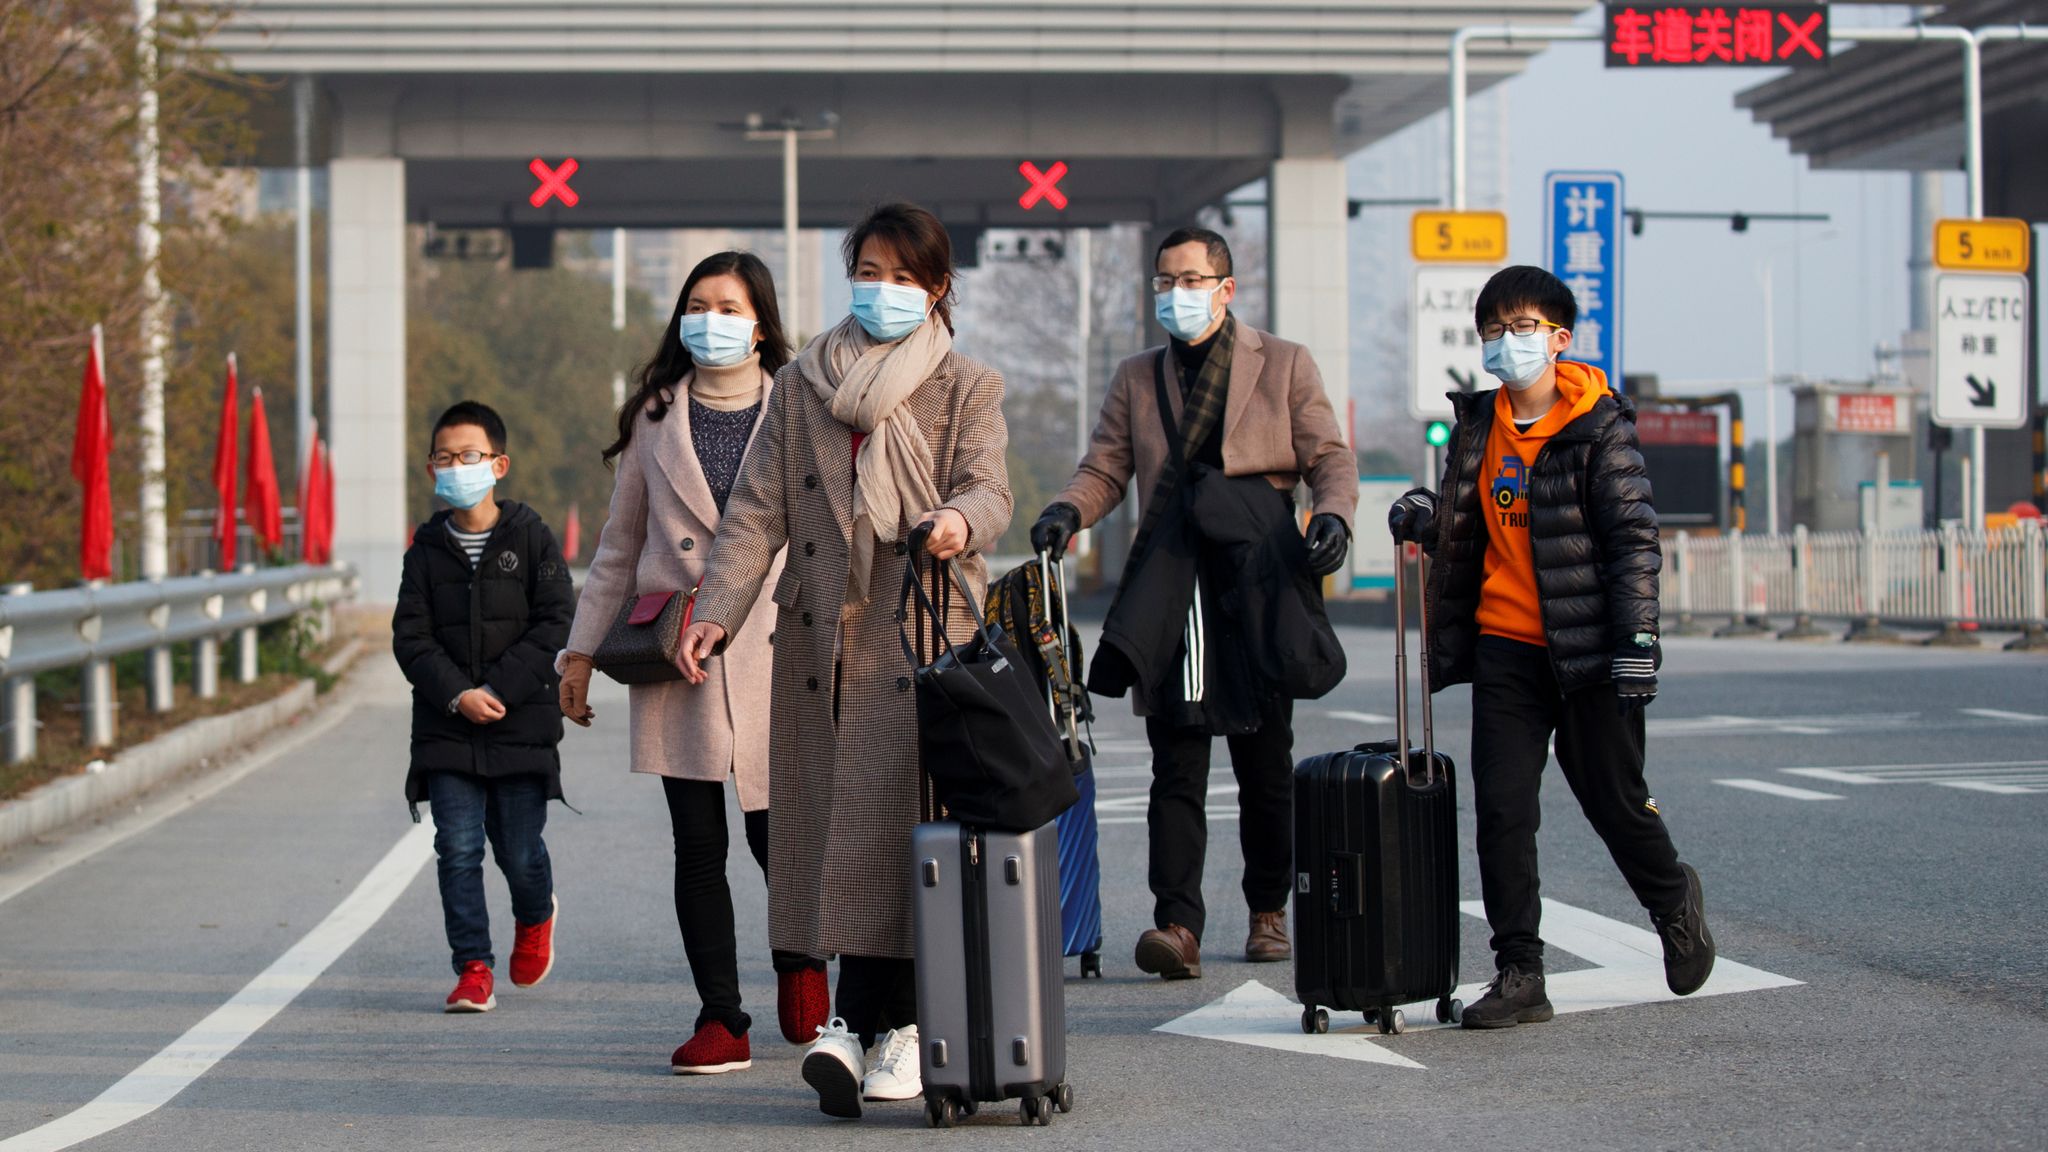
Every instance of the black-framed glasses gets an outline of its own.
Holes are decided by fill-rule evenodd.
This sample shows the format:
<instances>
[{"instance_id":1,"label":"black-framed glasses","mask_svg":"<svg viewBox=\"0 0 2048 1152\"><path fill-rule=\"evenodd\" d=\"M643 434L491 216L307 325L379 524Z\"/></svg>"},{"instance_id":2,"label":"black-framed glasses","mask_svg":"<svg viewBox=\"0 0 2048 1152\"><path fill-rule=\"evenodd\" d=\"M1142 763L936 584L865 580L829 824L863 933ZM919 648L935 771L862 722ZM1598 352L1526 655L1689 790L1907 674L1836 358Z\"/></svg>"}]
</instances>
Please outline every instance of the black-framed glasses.
<instances>
[{"instance_id":1,"label":"black-framed glasses","mask_svg":"<svg viewBox=\"0 0 2048 1152\"><path fill-rule=\"evenodd\" d=\"M1548 321L1524 317L1506 323L1492 322L1478 326L1482 339L1489 341L1500 338L1507 333L1523 336L1534 334L1542 327L1561 329L1565 327Z\"/></svg>"},{"instance_id":2,"label":"black-framed glasses","mask_svg":"<svg viewBox=\"0 0 2048 1152\"><path fill-rule=\"evenodd\" d=\"M1177 287L1189 290L1198 290L1208 281L1221 281L1229 277L1225 275L1207 275L1189 272L1177 275L1159 274L1152 277L1150 282L1154 293L1163 293Z\"/></svg>"},{"instance_id":3,"label":"black-framed glasses","mask_svg":"<svg viewBox=\"0 0 2048 1152\"><path fill-rule=\"evenodd\" d=\"M429 454L428 461L434 468L447 468L457 464L474 465L487 460L493 460L500 457L501 453L466 450L458 453L445 452L433 452Z\"/></svg>"}]
</instances>

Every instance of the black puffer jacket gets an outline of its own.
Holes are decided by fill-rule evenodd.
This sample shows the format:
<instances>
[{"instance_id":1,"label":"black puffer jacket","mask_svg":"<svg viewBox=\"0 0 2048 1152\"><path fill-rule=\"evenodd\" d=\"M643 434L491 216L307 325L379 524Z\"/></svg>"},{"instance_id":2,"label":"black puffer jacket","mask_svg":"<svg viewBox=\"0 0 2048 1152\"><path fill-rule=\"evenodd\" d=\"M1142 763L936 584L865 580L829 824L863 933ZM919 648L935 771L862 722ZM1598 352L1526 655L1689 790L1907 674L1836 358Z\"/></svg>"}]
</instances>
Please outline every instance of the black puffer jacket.
<instances>
[{"instance_id":1,"label":"black puffer jacket","mask_svg":"<svg viewBox=\"0 0 2048 1152\"><path fill-rule=\"evenodd\" d=\"M1635 633L1658 633L1658 589L1661 553L1650 482L1638 446L1633 405L1625 398L1608 395L1549 439L1533 463L1528 479L1531 542L1544 633L1558 686L1564 693L1610 680L1612 653ZM1495 390L1449 396L1457 413L1441 484L1428 594L1432 634L1430 671L1433 690L1472 680L1478 635L1477 614L1487 543L1480 488L1484 457L1495 414Z\"/></svg>"},{"instance_id":2,"label":"black puffer jacket","mask_svg":"<svg viewBox=\"0 0 2048 1152\"><path fill-rule=\"evenodd\" d=\"M413 690L411 764L406 783L406 798L415 805L426 798L425 772L463 772L489 777L542 774L550 777L549 797L561 799L558 747L563 731L553 660L566 641L575 606L571 576L555 539L540 517L524 504L505 501L475 571L448 529L450 513L444 509L418 528L404 558L402 582L393 622L393 651ZM464 691L488 685L507 709L503 719L478 726L449 708Z\"/></svg>"}]
</instances>

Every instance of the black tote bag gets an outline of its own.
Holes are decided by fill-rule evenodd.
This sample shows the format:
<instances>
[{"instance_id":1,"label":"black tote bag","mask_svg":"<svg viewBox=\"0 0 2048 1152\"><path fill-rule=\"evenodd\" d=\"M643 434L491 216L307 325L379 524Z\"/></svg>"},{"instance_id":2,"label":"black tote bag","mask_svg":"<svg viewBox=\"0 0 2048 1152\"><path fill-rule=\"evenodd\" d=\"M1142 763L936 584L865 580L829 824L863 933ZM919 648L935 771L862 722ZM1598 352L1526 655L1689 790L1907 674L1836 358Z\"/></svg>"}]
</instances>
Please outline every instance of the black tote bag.
<instances>
[{"instance_id":1,"label":"black tote bag","mask_svg":"<svg viewBox=\"0 0 2048 1152\"><path fill-rule=\"evenodd\" d=\"M1064 747L1024 662L1002 630L988 627L955 563L941 565L962 595L977 629L967 643L955 647L917 574L914 542L898 606L899 637L914 674L922 761L937 800L954 820L989 829L1028 833L1052 821L1079 799ZM943 649L931 664L922 666L903 626L913 594L935 621Z\"/></svg>"}]
</instances>

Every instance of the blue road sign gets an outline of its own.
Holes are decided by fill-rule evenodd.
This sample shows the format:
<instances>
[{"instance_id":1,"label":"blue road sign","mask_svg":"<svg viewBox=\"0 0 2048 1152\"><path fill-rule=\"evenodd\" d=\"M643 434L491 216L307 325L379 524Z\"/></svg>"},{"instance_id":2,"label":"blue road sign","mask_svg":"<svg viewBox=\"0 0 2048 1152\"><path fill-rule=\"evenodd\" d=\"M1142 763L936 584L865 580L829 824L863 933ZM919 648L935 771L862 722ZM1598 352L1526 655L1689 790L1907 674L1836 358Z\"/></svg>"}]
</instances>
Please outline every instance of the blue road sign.
<instances>
[{"instance_id":1,"label":"blue road sign","mask_svg":"<svg viewBox=\"0 0 2048 1152\"><path fill-rule=\"evenodd\" d=\"M1602 369L1616 392L1622 388L1622 295L1624 184L1620 172L1550 172L1545 177L1545 251L1551 270L1571 288L1578 302L1578 321L1566 356Z\"/></svg>"}]
</instances>

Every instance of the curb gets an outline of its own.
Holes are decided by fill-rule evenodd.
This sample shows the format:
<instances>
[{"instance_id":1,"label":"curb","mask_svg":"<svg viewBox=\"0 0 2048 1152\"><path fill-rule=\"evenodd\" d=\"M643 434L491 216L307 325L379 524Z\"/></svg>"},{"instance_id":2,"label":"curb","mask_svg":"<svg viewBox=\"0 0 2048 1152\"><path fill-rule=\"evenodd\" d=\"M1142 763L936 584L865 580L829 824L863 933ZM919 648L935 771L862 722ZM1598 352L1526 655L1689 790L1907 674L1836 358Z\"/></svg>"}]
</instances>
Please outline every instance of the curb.
<instances>
[{"instance_id":1,"label":"curb","mask_svg":"<svg viewBox=\"0 0 2048 1152\"><path fill-rule=\"evenodd\" d=\"M275 698L231 713L198 719L144 743L121 751L99 772L62 777L0 806L0 853L6 853L49 832L103 812L136 795L190 771L223 763L228 753L259 740L309 710L317 697L315 681L302 680ZM328 666L331 673L343 668L360 650L360 644L347 645Z\"/></svg>"}]
</instances>

